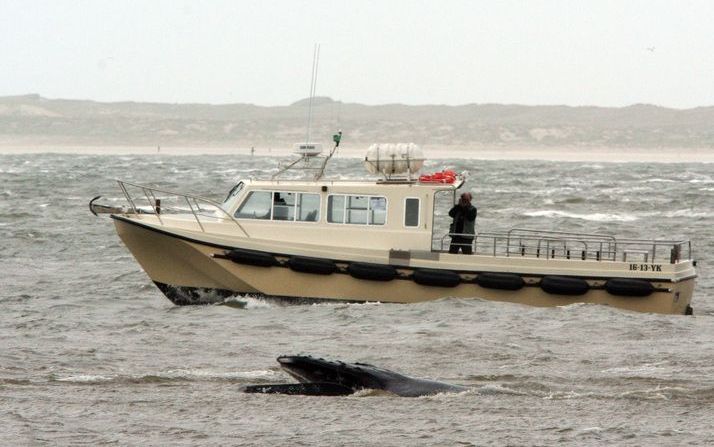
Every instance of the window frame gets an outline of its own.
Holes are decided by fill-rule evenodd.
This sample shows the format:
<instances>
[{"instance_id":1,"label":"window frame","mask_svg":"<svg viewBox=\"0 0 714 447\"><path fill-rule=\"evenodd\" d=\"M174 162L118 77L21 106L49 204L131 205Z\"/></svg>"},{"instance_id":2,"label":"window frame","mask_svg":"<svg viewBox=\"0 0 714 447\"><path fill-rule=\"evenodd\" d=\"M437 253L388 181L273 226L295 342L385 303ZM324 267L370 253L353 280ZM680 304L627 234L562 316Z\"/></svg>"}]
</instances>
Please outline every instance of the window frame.
<instances>
[{"instance_id":1,"label":"window frame","mask_svg":"<svg viewBox=\"0 0 714 447\"><path fill-rule=\"evenodd\" d=\"M275 221L294 222L295 218L297 199L299 193L291 191L272 191L271 196L271 221ZM290 207L292 209L293 219L275 219L276 212L276 208L280 207L284 208L286 212L286 216L290 214ZM283 204L279 204L275 201L276 199L276 194L293 194L293 201L292 205L288 205L285 203L285 199L281 197Z\"/></svg>"},{"instance_id":2,"label":"window frame","mask_svg":"<svg viewBox=\"0 0 714 447\"><path fill-rule=\"evenodd\" d=\"M389 201L386 196L365 194L343 193L331 193L327 195L327 199L325 203L326 214L325 223L333 225L349 225L363 227L384 227L388 225L388 217ZM360 197L367 197L367 223L351 223L347 222L347 208L348 198L349 196ZM331 222L328 212L330 204L330 198L330 197L339 196L345 197L342 210L343 222ZM378 224L370 223L370 216L369 211L372 211L371 204L373 198L384 199L385 206L384 223Z\"/></svg>"},{"instance_id":3,"label":"window frame","mask_svg":"<svg viewBox=\"0 0 714 447\"><path fill-rule=\"evenodd\" d=\"M245 198L236 207L233 216L236 219L251 221L274 222L283 222L319 224L322 216L322 195L318 192L295 191L289 190L280 190L250 189L246 191ZM244 217L237 217L236 215L247 198L250 197L253 192L265 192L270 193L270 215L268 219L259 219ZM295 202L293 205L293 220L280 220L274 219L274 200L276 191L278 193L291 193L295 195ZM297 209L298 196L303 194L314 195L318 197L319 201L317 218L313 221L303 220L297 220Z\"/></svg>"},{"instance_id":4,"label":"window frame","mask_svg":"<svg viewBox=\"0 0 714 447\"><path fill-rule=\"evenodd\" d=\"M305 223L316 224L320 222L322 215L322 195L318 192L295 192L300 197L296 197L295 206L295 210L294 215L295 218L293 222L300 223ZM299 215L299 210L303 209L302 208L302 195L313 195L318 197L317 215L315 220L302 220L298 219ZM298 207L298 203L300 203L300 207Z\"/></svg>"}]
</instances>

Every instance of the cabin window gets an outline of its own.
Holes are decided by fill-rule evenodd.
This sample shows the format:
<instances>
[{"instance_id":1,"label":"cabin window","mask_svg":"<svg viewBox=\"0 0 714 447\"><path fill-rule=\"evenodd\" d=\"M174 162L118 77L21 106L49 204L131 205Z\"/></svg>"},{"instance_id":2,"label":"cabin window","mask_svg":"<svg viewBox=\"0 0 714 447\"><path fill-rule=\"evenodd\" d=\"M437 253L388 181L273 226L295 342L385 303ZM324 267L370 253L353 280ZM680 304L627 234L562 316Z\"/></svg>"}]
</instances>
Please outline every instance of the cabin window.
<instances>
[{"instance_id":1,"label":"cabin window","mask_svg":"<svg viewBox=\"0 0 714 447\"><path fill-rule=\"evenodd\" d=\"M382 197L376 197L352 195L330 195L328 198L328 222L333 223L343 223L363 225L384 225L386 221L386 198Z\"/></svg>"},{"instance_id":2,"label":"cabin window","mask_svg":"<svg viewBox=\"0 0 714 447\"><path fill-rule=\"evenodd\" d=\"M273 192L273 214L272 216L273 220L289 220L291 221L295 219L295 210L296 194L291 192Z\"/></svg>"},{"instance_id":3,"label":"cabin window","mask_svg":"<svg viewBox=\"0 0 714 447\"><path fill-rule=\"evenodd\" d=\"M321 202L319 194L312 194L302 193L298 195L297 210L297 221L313 222L317 222L319 219L320 202Z\"/></svg>"},{"instance_id":4,"label":"cabin window","mask_svg":"<svg viewBox=\"0 0 714 447\"><path fill-rule=\"evenodd\" d=\"M258 219L262 219L269 220L271 217L272 193L268 191L252 191L238 209L235 214L235 218Z\"/></svg>"},{"instance_id":5,"label":"cabin window","mask_svg":"<svg viewBox=\"0 0 714 447\"><path fill-rule=\"evenodd\" d=\"M386 221L386 198L382 197L371 197L370 202L369 223L373 225L384 225Z\"/></svg>"},{"instance_id":6,"label":"cabin window","mask_svg":"<svg viewBox=\"0 0 714 447\"><path fill-rule=\"evenodd\" d=\"M344 223L345 196L340 196L330 195L328 198L328 222L333 223Z\"/></svg>"},{"instance_id":7,"label":"cabin window","mask_svg":"<svg viewBox=\"0 0 714 447\"><path fill-rule=\"evenodd\" d=\"M365 196L347 196L346 215L346 223L355 224L367 224L369 212L368 206L369 204L369 197Z\"/></svg>"},{"instance_id":8,"label":"cabin window","mask_svg":"<svg viewBox=\"0 0 714 447\"><path fill-rule=\"evenodd\" d=\"M404 219L404 223L405 227L419 227L419 216L420 200L417 198L405 198Z\"/></svg>"}]
</instances>

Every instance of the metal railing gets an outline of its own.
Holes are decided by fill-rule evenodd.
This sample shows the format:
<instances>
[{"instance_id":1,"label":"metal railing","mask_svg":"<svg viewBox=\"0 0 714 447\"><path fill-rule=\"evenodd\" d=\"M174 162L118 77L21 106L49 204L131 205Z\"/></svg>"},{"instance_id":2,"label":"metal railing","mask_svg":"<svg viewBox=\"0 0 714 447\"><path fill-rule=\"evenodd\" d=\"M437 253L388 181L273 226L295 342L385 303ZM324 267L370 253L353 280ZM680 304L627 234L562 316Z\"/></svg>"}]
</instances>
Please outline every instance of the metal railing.
<instances>
[{"instance_id":1,"label":"metal railing","mask_svg":"<svg viewBox=\"0 0 714 447\"><path fill-rule=\"evenodd\" d=\"M474 254L502 257L523 257L553 259L593 260L600 261L619 261L637 263L675 263L683 259L691 259L691 242L687 240L666 240L620 239L607 235L514 228L506 232L482 232L475 234L459 234L447 233L441 237L436 246L437 251L448 252L450 247L471 247ZM453 236L474 239L469 242L453 242L449 239Z\"/></svg>"},{"instance_id":2,"label":"metal railing","mask_svg":"<svg viewBox=\"0 0 714 447\"><path fill-rule=\"evenodd\" d=\"M164 225L164 218L167 214L174 215L192 215L202 232L206 231L204 223L208 221L228 221L234 223L246 237L250 237L243 226L218 203L210 199L190 194L180 193L128 182L116 179L134 214L151 214L156 216L160 224ZM129 191L130 187L140 190L142 196L134 197ZM176 207L166 203L167 199L176 201ZM147 204L146 208L140 206L144 200ZM178 206L179 203L185 203L186 207Z\"/></svg>"}]
</instances>

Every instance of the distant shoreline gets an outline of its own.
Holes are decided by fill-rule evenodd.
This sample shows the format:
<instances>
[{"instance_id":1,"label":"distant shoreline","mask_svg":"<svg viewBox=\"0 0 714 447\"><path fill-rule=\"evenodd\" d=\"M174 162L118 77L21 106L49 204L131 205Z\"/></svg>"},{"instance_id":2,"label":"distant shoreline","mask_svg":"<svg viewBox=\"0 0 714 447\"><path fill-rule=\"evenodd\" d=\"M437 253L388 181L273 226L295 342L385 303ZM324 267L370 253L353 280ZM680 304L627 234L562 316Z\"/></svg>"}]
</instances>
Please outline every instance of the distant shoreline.
<instances>
[{"instance_id":1,"label":"distant shoreline","mask_svg":"<svg viewBox=\"0 0 714 447\"><path fill-rule=\"evenodd\" d=\"M588 162L708 163L714 163L714 148L627 148L605 147L555 147L551 148L483 147L448 146L438 148L425 146L424 151L428 159L524 160L538 160ZM48 145L0 145L0 154L34 154L49 153L91 155L170 155L178 156L205 155L250 155L251 147L192 147L170 146L163 147L151 146L110 146ZM292 154L292 148L273 148L255 147L254 156L287 156ZM337 155L343 158L362 158L367 147L341 147Z\"/></svg>"}]
</instances>

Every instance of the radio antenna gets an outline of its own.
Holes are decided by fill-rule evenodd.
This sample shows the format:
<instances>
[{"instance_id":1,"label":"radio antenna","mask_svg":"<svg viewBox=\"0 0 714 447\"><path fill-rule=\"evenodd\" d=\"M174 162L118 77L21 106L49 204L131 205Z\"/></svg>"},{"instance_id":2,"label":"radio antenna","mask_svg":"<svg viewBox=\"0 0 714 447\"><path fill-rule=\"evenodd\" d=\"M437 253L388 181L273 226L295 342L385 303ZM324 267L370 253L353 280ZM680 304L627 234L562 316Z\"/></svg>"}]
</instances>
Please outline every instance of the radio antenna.
<instances>
[{"instance_id":1,"label":"radio antenna","mask_svg":"<svg viewBox=\"0 0 714 447\"><path fill-rule=\"evenodd\" d=\"M311 120L312 116L312 112L313 100L315 95L317 79L318 68L319 60L320 44L316 43L314 46L313 56L312 73L308 106L308 113L307 128L306 143L310 143Z\"/></svg>"}]
</instances>

